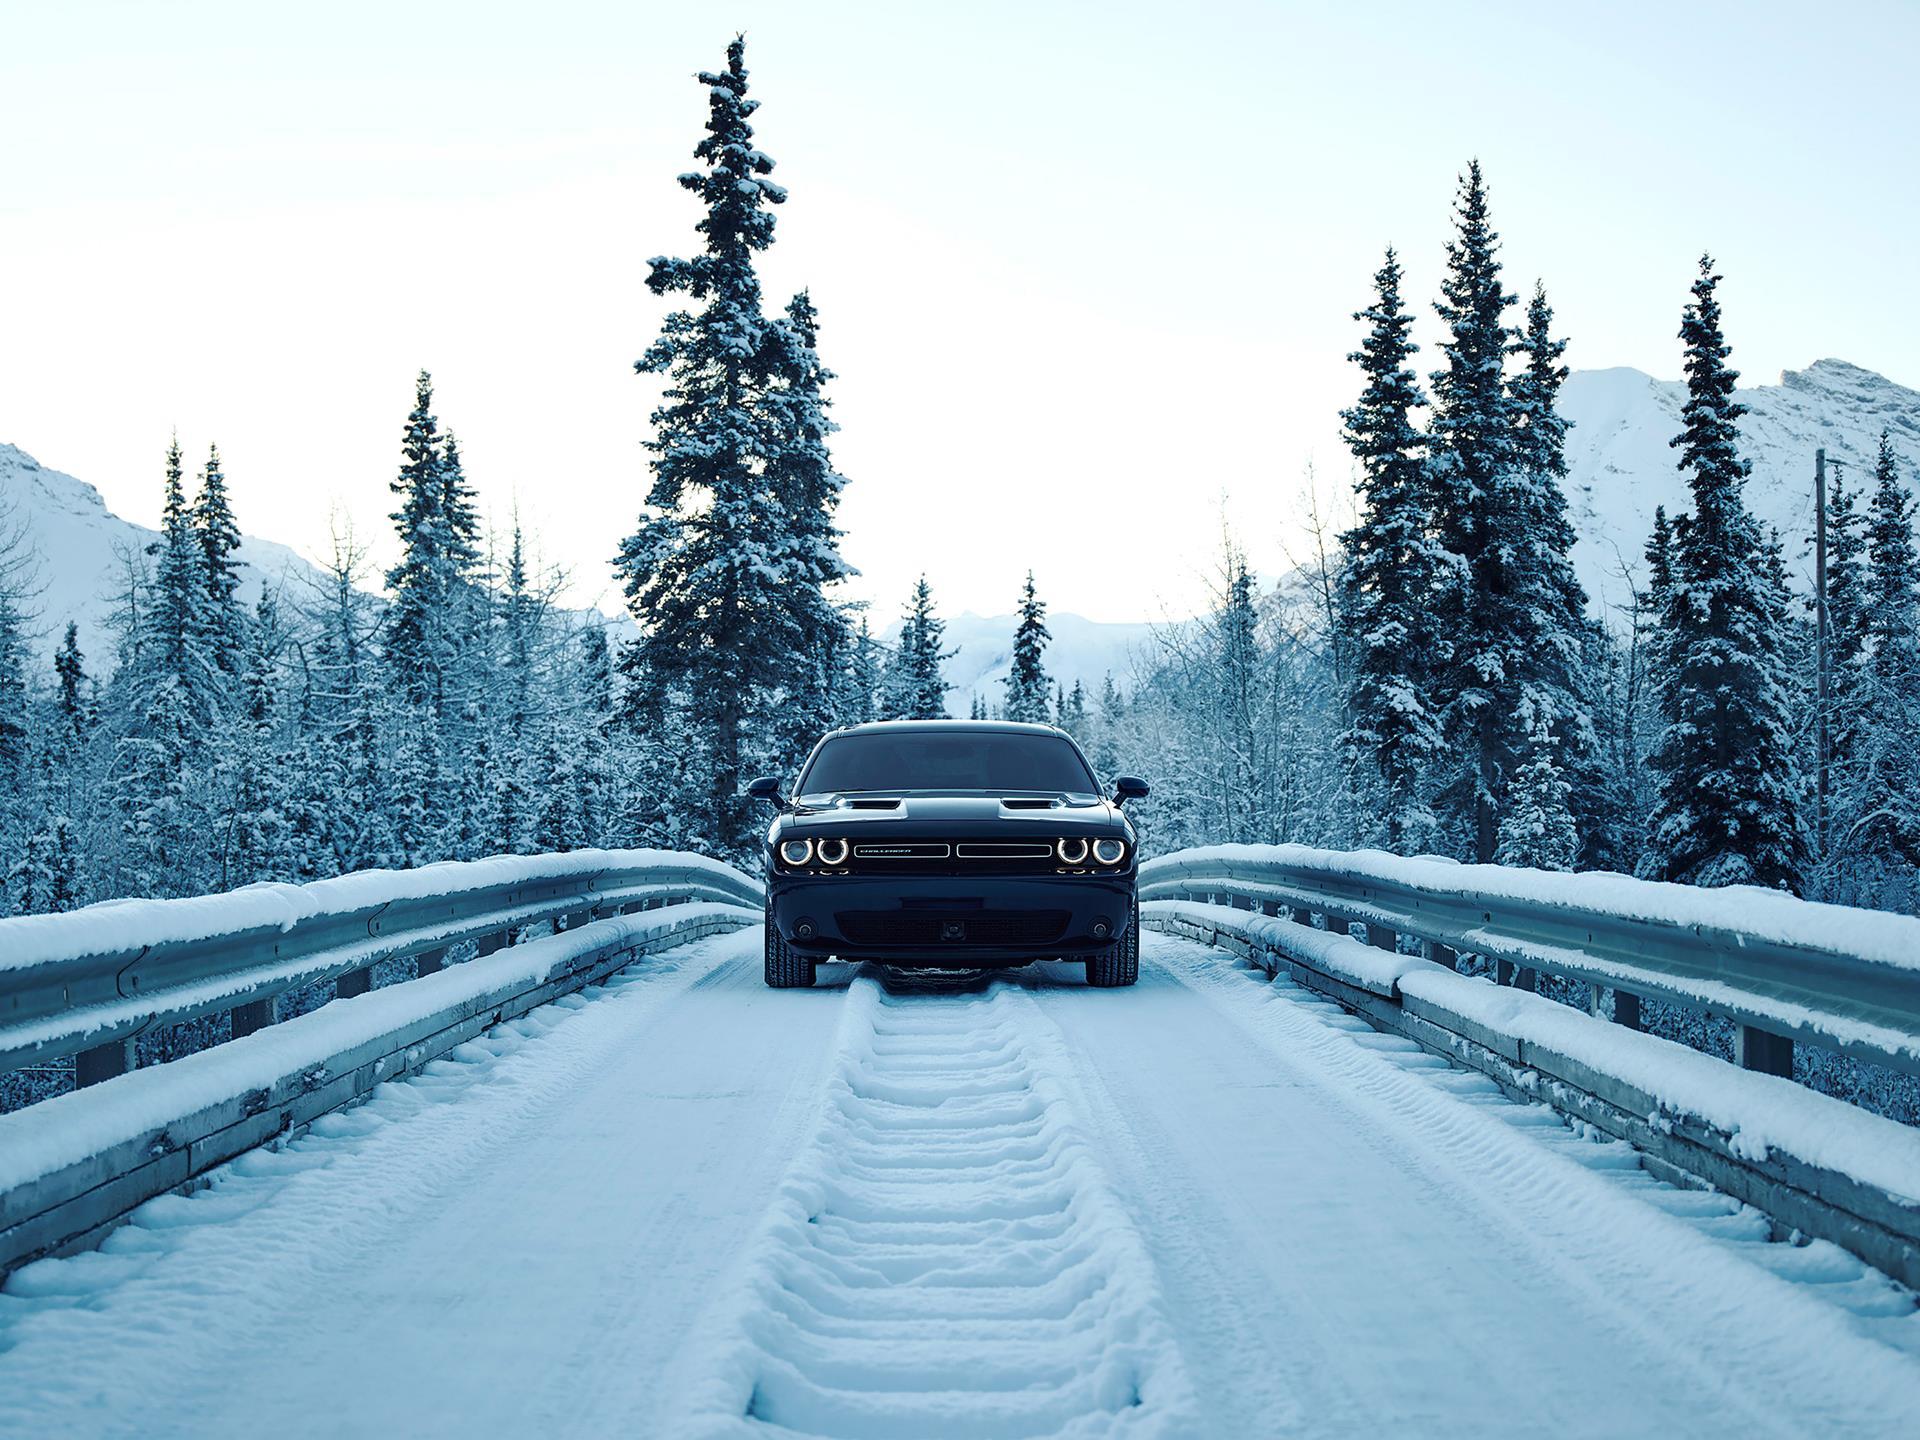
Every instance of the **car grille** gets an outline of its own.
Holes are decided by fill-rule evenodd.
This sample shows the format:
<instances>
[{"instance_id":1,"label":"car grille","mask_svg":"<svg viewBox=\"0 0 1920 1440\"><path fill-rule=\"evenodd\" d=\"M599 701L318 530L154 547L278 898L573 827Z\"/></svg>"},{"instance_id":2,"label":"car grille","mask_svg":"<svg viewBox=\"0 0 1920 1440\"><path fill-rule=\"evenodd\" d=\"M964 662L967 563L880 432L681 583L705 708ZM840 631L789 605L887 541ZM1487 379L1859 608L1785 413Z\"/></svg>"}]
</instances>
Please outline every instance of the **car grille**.
<instances>
[{"instance_id":1,"label":"car grille","mask_svg":"<svg viewBox=\"0 0 1920 1440\"><path fill-rule=\"evenodd\" d=\"M920 912L841 912L835 917L838 928L850 943L863 946L1016 945L1044 945L1060 938L1071 919L1067 911L975 912L948 914Z\"/></svg>"}]
</instances>

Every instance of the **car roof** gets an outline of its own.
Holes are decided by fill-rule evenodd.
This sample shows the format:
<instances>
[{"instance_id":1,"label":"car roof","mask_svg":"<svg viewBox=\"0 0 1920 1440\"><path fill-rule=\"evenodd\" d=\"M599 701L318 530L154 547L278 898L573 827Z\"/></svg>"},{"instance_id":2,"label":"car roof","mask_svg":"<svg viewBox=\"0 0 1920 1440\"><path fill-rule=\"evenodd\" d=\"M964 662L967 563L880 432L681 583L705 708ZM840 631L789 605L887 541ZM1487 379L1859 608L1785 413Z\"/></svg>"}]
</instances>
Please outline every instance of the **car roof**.
<instances>
[{"instance_id":1,"label":"car roof","mask_svg":"<svg viewBox=\"0 0 1920 1440\"><path fill-rule=\"evenodd\" d=\"M832 736L943 731L1051 735L1066 738L1066 732L1051 724L992 720L967 720L940 718L879 721L843 727L828 733Z\"/></svg>"}]
</instances>

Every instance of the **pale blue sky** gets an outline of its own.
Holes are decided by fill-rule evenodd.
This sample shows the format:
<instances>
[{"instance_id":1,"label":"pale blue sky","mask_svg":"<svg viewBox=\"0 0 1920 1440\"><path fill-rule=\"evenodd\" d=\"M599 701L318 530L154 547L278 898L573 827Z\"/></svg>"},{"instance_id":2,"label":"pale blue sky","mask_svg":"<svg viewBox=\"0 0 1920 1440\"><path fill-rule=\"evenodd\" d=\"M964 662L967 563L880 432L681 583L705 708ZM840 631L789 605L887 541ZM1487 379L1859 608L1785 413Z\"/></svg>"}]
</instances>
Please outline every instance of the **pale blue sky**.
<instances>
[{"instance_id":1,"label":"pale blue sky","mask_svg":"<svg viewBox=\"0 0 1920 1440\"><path fill-rule=\"evenodd\" d=\"M1006 610L1029 564L1056 607L1117 620L1190 607L1219 532L1219 497L1258 567L1272 573L1298 539L1300 473L1310 457L1334 489L1348 476L1334 413L1355 388L1344 357L1382 245L1398 244L1423 308L1437 282L1456 173L1474 154L1485 164L1515 290L1545 278L1577 364L1677 373L1675 330L1694 258L1706 246L1721 260L1734 358L1750 381L1833 354L1918 384L1920 5L882 4L37 4L0 0L0 437L97 484L122 514L152 520L166 436L222 443L245 528L317 552L336 503L380 546L412 371L425 364L496 519L515 502L584 599L614 600L604 563L645 492L642 439L653 387L630 372L665 307L644 292L645 258L693 245L691 201L676 186L706 111L692 71L718 65L735 28L747 30L759 136L792 193L764 271L771 299L811 286L836 384L849 553L887 616L923 567L949 609Z\"/></svg>"}]
</instances>

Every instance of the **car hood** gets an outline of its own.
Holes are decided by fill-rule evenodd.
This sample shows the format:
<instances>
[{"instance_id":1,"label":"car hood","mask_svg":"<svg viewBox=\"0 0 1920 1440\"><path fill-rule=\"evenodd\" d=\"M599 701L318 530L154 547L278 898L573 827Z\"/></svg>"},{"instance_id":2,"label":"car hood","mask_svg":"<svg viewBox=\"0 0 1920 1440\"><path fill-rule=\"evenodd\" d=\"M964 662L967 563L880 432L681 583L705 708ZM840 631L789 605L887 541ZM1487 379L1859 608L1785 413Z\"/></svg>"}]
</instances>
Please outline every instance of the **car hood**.
<instances>
[{"instance_id":1,"label":"car hood","mask_svg":"<svg viewBox=\"0 0 1920 1440\"><path fill-rule=\"evenodd\" d=\"M889 830L906 825L918 829L951 825L1033 826L1050 833L1081 828L1112 829L1124 823L1117 807L1102 797L1079 794L1034 795L951 794L847 795L803 795L794 811L783 817L782 830L801 831L819 829L845 833L850 827Z\"/></svg>"}]
</instances>

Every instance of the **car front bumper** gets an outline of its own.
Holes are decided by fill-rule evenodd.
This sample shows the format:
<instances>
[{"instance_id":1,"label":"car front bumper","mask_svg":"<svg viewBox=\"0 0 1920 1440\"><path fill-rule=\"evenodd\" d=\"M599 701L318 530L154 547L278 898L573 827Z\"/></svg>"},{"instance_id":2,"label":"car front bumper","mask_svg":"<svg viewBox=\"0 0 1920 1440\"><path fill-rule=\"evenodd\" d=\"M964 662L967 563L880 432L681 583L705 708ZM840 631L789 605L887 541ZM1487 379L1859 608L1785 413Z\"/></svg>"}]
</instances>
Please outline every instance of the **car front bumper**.
<instances>
[{"instance_id":1,"label":"car front bumper","mask_svg":"<svg viewBox=\"0 0 1920 1440\"><path fill-rule=\"evenodd\" d=\"M1103 951L1123 937L1132 922L1136 876L1130 871L1117 875L957 876L772 875L768 884L767 921L789 945L808 955L916 966L989 967L1022 965L1037 959L1080 958Z\"/></svg>"}]
</instances>

